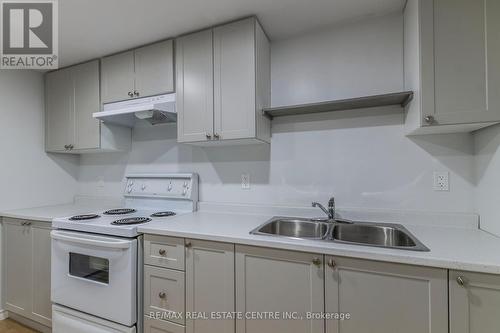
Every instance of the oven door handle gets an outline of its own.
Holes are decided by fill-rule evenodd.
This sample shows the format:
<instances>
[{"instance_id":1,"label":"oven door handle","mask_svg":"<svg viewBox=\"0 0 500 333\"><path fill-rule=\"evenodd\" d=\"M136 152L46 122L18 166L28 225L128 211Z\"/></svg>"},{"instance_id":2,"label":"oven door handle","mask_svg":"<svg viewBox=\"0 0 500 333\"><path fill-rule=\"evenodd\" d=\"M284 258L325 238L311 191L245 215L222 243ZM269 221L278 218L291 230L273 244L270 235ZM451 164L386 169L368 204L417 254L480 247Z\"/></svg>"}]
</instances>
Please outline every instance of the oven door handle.
<instances>
[{"instance_id":1,"label":"oven door handle","mask_svg":"<svg viewBox=\"0 0 500 333\"><path fill-rule=\"evenodd\" d=\"M85 238L75 237L71 235L65 234L59 231L51 231L51 238L55 240L59 240L68 242L73 243L96 246L105 248L124 249L129 249L132 243L130 240L125 240L113 239L107 238L106 240L102 240L89 238Z\"/></svg>"}]
</instances>

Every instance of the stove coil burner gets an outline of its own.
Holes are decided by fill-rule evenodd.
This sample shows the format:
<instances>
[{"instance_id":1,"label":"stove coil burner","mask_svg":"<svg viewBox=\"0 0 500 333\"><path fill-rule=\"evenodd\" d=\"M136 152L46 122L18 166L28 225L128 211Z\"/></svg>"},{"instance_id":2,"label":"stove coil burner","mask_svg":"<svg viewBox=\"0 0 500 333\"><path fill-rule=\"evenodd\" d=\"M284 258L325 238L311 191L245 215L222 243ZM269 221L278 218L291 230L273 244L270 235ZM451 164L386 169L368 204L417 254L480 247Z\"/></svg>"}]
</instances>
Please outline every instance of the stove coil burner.
<instances>
[{"instance_id":1,"label":"stove coil burner","mask_svg":"<svg viewBox=\"0 0 500 333\"><path fill-rule=\"evenodd\" d=\"M112 209L105 212L103 213L106 215L122 215L127 214L134 213L137 211L134 209L126 208L122 208L120 209Z\"/></svg>"},{"instance_id":2,"label":"stove coil burner","mask_svg":"<svg viewBox=\"0 0 500 333\"><path fill-rule=\"evenodd\" d=\"M128 218L117 220L111 223L111 224L116 225L126 225L141 224L146 223L151 221L151 219L150 218L142 217L131 217L133 218Z\"/></svg>"},{"instance_id":3,"label":"stove coil burner","mask_svg":"<svg viewBox=\"0 0 500 333\"><path fill-rule=\"evenodd\" d=\"M69 219L69 220L74 221L81 221L95 219L100 217L99 215L95 214L86 214L84 215L77 215L70 218Z\"/></svg>"},{"instance_id":4,"label":"stove coil burner","mask_svg":"<svg viewBox=\"0 0 500 333\"><path fill-rule=\"evenodd\" d=\"M161 212L158 212L151 215L151 217L167 217L176 215L176 213L171 211L165 211Z\"/></svg>"}]
</instances>

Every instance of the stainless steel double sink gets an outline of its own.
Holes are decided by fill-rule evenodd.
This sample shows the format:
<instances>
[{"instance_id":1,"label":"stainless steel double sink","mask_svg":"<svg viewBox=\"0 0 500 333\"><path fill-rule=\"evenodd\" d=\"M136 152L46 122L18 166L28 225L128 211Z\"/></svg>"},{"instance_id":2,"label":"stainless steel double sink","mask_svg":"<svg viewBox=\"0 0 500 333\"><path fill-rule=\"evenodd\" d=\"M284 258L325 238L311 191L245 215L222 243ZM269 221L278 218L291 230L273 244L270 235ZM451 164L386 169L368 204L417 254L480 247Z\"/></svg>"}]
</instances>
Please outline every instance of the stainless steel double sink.
<instances>
[{"instance_id":1,"label":"stainless steel double sink","mask_svg":"<svg viewBox=\"0 0 500 333\"><path fill-rule=\"evenodd\" d=\"M399 224L384 223L355 222L344 220L337 220L333 221L301 218L275 217L252 231L250 234L313 240L370 246L417 251L429 251L429 249L423 244L403 226Z\"/></svg>"}]
</instances>

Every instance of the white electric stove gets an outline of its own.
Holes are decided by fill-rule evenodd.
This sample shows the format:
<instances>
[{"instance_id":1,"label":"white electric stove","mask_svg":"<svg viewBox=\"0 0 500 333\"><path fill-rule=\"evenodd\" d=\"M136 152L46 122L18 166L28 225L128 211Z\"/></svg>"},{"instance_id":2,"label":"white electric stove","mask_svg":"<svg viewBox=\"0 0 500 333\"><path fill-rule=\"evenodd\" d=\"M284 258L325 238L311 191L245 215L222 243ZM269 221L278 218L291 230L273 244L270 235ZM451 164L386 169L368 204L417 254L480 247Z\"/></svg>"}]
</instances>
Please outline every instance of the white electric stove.
<instances>
[{"instance_id":1,"label":"white electric stove","mask_svg":"<svg viewBox=\"0 0 500 333\"><path fill-rule=\"evenodd\" d=\"M137 231L137 226L156 221L167 223L177 215L191 213L196 210L198 198L198 178L197 174L136 174L128 176L124 192L124 205L110 210L54 219L52 225L55 230L52 231L51 297L53 304L53 333L89 333L120 332L127 333L142 332L142 261L142 238Z\"/></svg>"}]
</instances>

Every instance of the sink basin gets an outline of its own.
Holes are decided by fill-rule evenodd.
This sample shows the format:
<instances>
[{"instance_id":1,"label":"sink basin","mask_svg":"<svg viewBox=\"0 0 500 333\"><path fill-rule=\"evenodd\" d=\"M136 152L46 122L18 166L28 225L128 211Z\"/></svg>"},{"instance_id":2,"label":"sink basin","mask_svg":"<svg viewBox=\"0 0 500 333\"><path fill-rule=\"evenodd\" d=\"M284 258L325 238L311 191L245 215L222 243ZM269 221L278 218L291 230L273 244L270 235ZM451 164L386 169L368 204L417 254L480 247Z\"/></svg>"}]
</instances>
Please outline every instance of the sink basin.
<instances>
[{"instance_id":1,"label":"sink basin","mask_svg":"<svg viewBox=\"0 0 500 333\"><path fill-rule=\"evenodd\" d=\"M336 224L333 229L331 238L335 242L351 244L372 246L420 251L430 251L405 228L401 224L371 223L357 222L352 224Z\"/></svg>"},{"instance_id":2,"label":"sink basin","mask_svg":"<svg viewBox=\"0 0 500 333\"><path fill-rule=\"evenodd\" d=\"M328 223L315 221L310 219L290 218L284 218L278 217L272 219L251 232L251 234L260 235L269 235L294 238L303 239L315 239L319 240L324 239L327 237L330 230L330 226Z\"/></svg>"}]
</instances>

